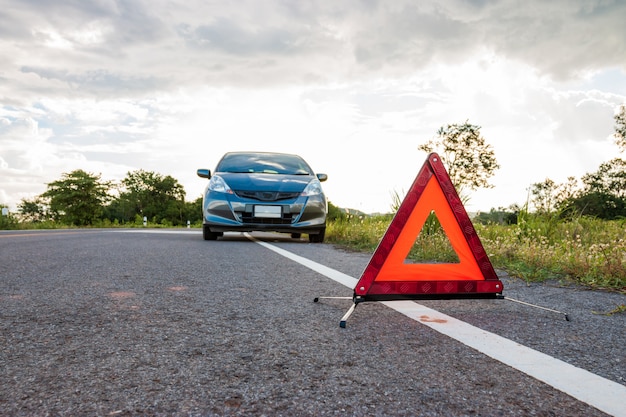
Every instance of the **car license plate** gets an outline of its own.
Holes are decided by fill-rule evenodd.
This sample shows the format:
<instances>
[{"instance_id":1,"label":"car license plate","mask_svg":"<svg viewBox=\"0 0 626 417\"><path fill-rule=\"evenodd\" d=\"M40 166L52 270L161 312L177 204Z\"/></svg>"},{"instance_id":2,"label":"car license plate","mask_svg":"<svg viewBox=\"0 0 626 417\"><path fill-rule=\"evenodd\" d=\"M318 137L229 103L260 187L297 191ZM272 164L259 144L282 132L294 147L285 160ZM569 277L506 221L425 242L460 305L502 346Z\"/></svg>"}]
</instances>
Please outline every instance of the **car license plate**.
<instances>
[{"instance_id":1,"label":"car license plate","mask_svg":"<svg viewBox=\"0 0 626 417\"><path fill-rule=\"evenodd\" d=\"M256 205L254 208L254 216L261 218L282 218L282 210L281 206L268 206Z\"/></svg>"}]
</instances>

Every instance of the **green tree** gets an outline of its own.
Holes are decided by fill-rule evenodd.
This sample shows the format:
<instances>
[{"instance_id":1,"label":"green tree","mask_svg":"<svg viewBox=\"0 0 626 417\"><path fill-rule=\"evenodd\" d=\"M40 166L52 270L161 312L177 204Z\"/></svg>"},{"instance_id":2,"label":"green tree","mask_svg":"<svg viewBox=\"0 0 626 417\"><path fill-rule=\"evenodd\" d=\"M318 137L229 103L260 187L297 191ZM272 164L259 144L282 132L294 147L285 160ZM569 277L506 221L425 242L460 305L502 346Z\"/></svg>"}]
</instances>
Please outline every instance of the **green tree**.
<instances>
[{"instance_id":1,"label":"green tree","mask_svg":"<svg viewBox=\"0 0 626 417\"><path fill-rule=\"evenodd\" d=\"M18 208L21 218L23 221L35 223L44 221L48 218L48 214L45 203L41 197L36 197L32 200L22 199L19 205L18 203Z\"/></svg>"},{"instance_id":2,"label":"green tree","mask_svg":"<svg viewBox=\"0 0 626 417\"><path fill-rule=\"evenodd\" d=\"M580 215L588 215L605 219L612 219L626 216L626 162L618 157L608 162L601 164L596 172L586 174L582 177L583 189L574 196L569 199L566 203L567 208Z\"/></svg>"},{"instance_id":3,"label":"green tree","mask_svg":"<svg viewBox=\"0 0 626 417\"><path fill-rule=\"evenodd\" d=\"M110 198L109 191L112 183L101 180L101 175L96 175L80 170L76 170L69 173L64 173L60 180L47 184L47 191L40 196L49 200L49 206L54 218L66 224L79 226L90 225L102 217L104 205Z\"/></svg>"},{"instance_id":4,"label":"green tree","mask_svg":"<svg viewBox=\"0 0 626 417\"><path fill-rule=\"evenodd\" d=\"M509 225L513 224L517 224L517 220L520 208L515 205L511 205L510 207L506 208L501 207L497 209L493 208L488 212L481 212L472 220L484 225L492 224Z\"/></svg>"},{"instance_id":5,"label":"green tree","mask_svg":"<svg viewBox=\"0 0 626 417\"><path fill-rule=\"evenodd\" d=\"M615 132L614 136L617 144L622 152L626 151L626 105L621 105L618 111L614 116L615 120Z\"/></svg>"},{"instance_id":6,"label":"green tree","mask_svg":"<svg viewBox=\"0 0 626 417\"><path fill-rule=\"evenodd\" d=\"M190 202L185 202L184 218L190 221L192 224L202 222L203 217L202 208L202 202L203 198L201 196Z\"/></svg>"},{"instance_id":7,"label":"green tree","mask_svg":"<svg viewBox=\"0 0 626 417\"><path fill-rule=\"evenodd\" d=\"M614 158L611 161L601 164L596 172L587 174L582 177L582 181L584 184L586 193L596 192L614 196L621 199L626 198L626 161L619 158Z\"/></svg>"},{"instance_id":8,"label":"green tree","mask_svg":"<svg viewBox=\"0 0 626 417\"><path fill-rule=\"evenodd\" d=\"M469 198L466 193L481 188L492 188L488 181L499 167L492 146L487 144L480 132L481 127L470 124L467 120L463 123L457 124L449 124L440 128L437 132L437 136L426 143L419 146L418 149L427 152L437 152L441 158L453 183L462 199L466 202Z\"/></svg>"},{"instance_id":9,"label":"green tree","mask_svg":"<svg viewBox=\"0 0 626 417\"><path fill-rule=\"evenodd\" d=\"M557 211L560 211L568 204L566 203L577 195L578 182L575 177L568 177L567 183L558 184L548 178L542 182L532 184L530 190L532 197L531 201L535 208L538 214L550 214Z\"/></svg>"},{"instance_id":10,"label":"green tree","mask_svg":"<svg viewBox=\"0 0 626 417\"><path fill-rule=\"evenodd\" d=\"M626 199L622 199L618 198L613 195L601 192L588 192L590 193L585 193L570 201L569 206L573 211L579 215L591 216L608 220L615 219L621 217L626 217Z\"/></svg>"},{"instance_id":11,"label":"green tree","mask_svg":"<svg viewBox=\"0 0 626 417\"><path fill-rule=\"evenodd\" d=\"M132 172L128 172L126 177L122 180L122 190L118 198L109 206L109 212L112 217L124 222L134 219L137 215L148 218L150 222L161 223L165 220L174 225L186 224L185 211L185 193L184 188L177 180L170 176L166 176L150 171L138 170Z\"/></svg>"}]
</instances>

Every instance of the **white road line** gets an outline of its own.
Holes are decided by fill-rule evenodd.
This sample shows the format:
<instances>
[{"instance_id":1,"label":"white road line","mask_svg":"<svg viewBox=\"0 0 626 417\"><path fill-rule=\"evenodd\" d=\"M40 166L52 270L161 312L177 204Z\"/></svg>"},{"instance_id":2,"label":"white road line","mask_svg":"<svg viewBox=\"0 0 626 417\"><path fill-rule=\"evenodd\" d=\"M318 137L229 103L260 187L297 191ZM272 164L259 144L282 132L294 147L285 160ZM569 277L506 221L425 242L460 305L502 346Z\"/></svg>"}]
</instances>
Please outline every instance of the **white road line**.
<instances>
[{"instance_id":1,"label":"white road line","mask_svg":"<svg viewBox=\"0 0 626 417\"><path fill-rule=\"evenodd\" d=\"M288 251L282 249L271 244L264 242L258 240L246 233L246 237L251 240L281 255L305 266L349 288L354 288L358 280L348 275L300 256Z\"/></svg>"},{"instance_id":2,"label":"white road line","mask_svg":"<svg viewBox=\"0 0 626 417\"><path fill-rule=\"evenodd\" d=\"M626 386L617 383L589 372L500 336L486 331L412 301L390 301L383 304L496 360L514 368L610 415L617 417L626 417ZM358 280L350 276L265 242L259 241L247 234L249 239L287 258L303 265L349 288L354 288Z\"/></svg>"},{"instance_id":3,"label":"white road line","mask_svg":"<svg viewBox=\"0 0 626 417\"><path fill-rule=\"evenodd\" d=\"M557 359L495 334L486 331L422 305L411 301L392 301L382 303L393 309L433 329L454 339L551 386L608 414L615 416L626 416L626 386L617 383Z\"/></svg>"}]
</instances>

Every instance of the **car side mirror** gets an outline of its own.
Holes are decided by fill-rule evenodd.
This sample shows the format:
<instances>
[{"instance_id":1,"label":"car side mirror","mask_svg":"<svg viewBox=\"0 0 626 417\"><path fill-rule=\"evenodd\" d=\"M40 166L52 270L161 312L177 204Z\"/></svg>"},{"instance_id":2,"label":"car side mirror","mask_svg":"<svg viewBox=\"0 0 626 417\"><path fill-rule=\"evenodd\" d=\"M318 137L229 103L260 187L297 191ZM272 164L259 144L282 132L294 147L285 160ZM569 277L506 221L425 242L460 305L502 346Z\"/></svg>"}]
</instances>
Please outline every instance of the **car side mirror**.
<instances>
[{"instance_id":1,"label":"car side mirror","mask_svg":"<svg viewBox=\"0 0 626 417\"><path fill-rule=\"evenodd\" d=\"M198 169L197 171L197 175L202 178L210 179L211 177L211 171L207 169Z\"/></svg>"},{"instance_id":2,"label":"car side mirror","mask_svg":"<svg viewBox=\"0 0 626 417\"><path fill-rule=\"evenodd\" d=\"M323 182L327 180L328 178L327 174L316 174L317 177L320 182Z\"/></svg>"}]
</instances>

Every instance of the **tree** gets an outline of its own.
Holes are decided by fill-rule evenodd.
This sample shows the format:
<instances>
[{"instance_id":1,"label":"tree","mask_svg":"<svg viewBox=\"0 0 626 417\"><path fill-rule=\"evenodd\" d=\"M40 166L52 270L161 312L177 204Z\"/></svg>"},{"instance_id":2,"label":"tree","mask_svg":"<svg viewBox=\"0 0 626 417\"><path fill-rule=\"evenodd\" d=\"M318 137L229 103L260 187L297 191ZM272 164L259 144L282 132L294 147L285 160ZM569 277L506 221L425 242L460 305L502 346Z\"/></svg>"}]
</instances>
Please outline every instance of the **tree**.
<instances>
[{"instance_id":1,"label":"tree","mask_svg":"<svg viewBox=\"0 0 626 417\"><path fill-rule=\"evenodd\" d=\"M556 205L557 184L552 180L548 178L546 180L540 183L533 183L530 190L532 197L532 203L539 214L547 214L553 212Z\"/></svg>"},{"instance_id":2,"label":"tree","mask_svg":"<svg viewBox=\"0 0 626 417\"><path fill-rule=\"evenodd\" d=\"M608 162L601 164L596 172L585 174L582 178L585 188L586 193L596 192L614 196L621 199L626 198L626 161L619 158L615 158Z\"/></svg>"},{"instance_id":3,"label":"tree","mask_svg":"<svg viewBox=\"0 0 626 417\"><path fill-rule=\"evenodd\" d=\"M110 182L103 182L100 175L96 175L88 173L82 170L76 170L69 173L64 173L60 180L47 184L47 191L40 196L49 199L49 204L50 210L55 218L67 224L80 226L92 224L102 216L104 204L110 199L109 192L111 186Z\"/></svg>"},{"instance_id":4,"label":"tree","mask_svg":"<svg viewBox=\"0 0 626 417\"><path fill-rule=\"evenodd\" d=\"M488 212L481 212L472 220L481 224L495 224L506 225L517 224L518 216L521 210L517 205L512 205L507 208L501 207L497 209L493 208Z\"/></svg>"},{"instance_id":5,"label":"tree","mask_svg":"<svg viewBox=\"0 0 626 417\"><path fill-rule=\"evenodd\" d=\"M450 124L437 130L437 137L418 147L418 149L427 152L437 152L440 156L457 191L465 202L469 199L465 192L483 188L492 188L488 181L499 167L492 146L487 143L480 133L481 126L470 124L467 120L460 124Z\"/></svg>"},{"instance_id":6,"label":"tree","mask_svg":"<svg viewBox=\"0 0 626 417\"><path fill-rule=\"evenodd\" d=\"M530 190L532 197L532 202L538 214L548 214L561 210L566 206L568 202L576 196L578 186L577 185L578 182L575 177L568 177L568 181L562 184L558 184L548 178L544 181L540 183L536 183L532 184Z\"/></svg>"},{"instance_id":7,"label":"tree","mask_svg":"<svg viewBox=\"0 0 626 417\"><path fill-rule=\"evenodd\" d=\"M150 171L139 170L128 173L122 181L123 190L118 198L109 207L110 216L123 222L131 220L138 215L156 223L160 223L165 220L175 225L186 223L185 194L184 188L177 180L170 176L166 176Z\"/></svg>"},{"instance_id":8,"label":"tree","mask_svg":"<svg viewBox=\"0 0 626 417\"><path fill-rule=\"evenodd\" d=\"M626 105L621 105L618 111L614 116L616 124L615 127L615 132L614 136L617 144L621 151L626 151Z\"/></svg>"},{"instance_id":9,"label":"tree","mask_svg":"<svg viewBox=\"0 0 626 417\"><path fill-rule=\"evenodd\" d=\"M610 219L626 216L626 162L618 157L608 162L601 164L596 172L586 174L582 177L583 189L578 193L566 202L566 206L579 215L588 215L606 219Z\"/></svg>"},{"instance_id":10,"label":"tree","mask_svg":"<svg viewBox=\"0 0 626 417\"><path fill-rule=\"evenodd\" d=\"M203 197L199 196L194 200L190 202L185 202L184 218L188 220L192 223L202 222L203 216L202 209Z\"/></svg>"},{"instance_id":11,"label":"tree","mask_svg":"<svg viewBox=\"0 0 626 417\"><path fill-rule=\"evenodd\" d=\"M31 200L22 199L18 207L21 217L23 221L32 222L34 223L41 222L47 219L48 215L45 203L41 197L37 197Z\"/></svg>"},{"instance_id":12,"label":"tree","mask_svg":"<svg viewBox=\"0 0 626 417\"><path fill-rule=\"evenodd\" d=\"M577 215L591 216L608 220L626 216L626 199L621 199L609 194L598 192L592 192L583 194L570 201L569 206Z\"/></svg>"}]
</instances>

